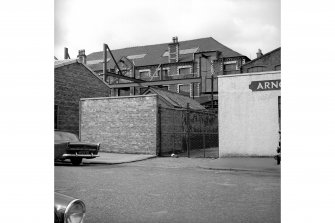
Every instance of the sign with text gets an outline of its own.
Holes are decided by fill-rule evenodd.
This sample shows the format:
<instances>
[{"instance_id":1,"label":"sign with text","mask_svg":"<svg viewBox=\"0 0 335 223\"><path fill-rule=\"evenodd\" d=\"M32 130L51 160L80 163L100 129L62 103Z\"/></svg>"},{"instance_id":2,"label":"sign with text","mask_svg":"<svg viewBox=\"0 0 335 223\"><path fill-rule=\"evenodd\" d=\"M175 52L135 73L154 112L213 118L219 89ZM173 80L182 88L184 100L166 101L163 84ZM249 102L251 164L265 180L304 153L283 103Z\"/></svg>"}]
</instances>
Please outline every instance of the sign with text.
<instances>
[{"instance_id":1,"label":"sign with text","mask_svg":"<svg viewBox=\"0 0 335 223\"><path fill-rule=\"evenodd\" d=\"M249 84L249 89L251 89L253 91L262 91L277 90L281 90L281 80L279 79L275 80L271 80L259 81L252 81L250 85Z\"/></svg>"}]
</instances>

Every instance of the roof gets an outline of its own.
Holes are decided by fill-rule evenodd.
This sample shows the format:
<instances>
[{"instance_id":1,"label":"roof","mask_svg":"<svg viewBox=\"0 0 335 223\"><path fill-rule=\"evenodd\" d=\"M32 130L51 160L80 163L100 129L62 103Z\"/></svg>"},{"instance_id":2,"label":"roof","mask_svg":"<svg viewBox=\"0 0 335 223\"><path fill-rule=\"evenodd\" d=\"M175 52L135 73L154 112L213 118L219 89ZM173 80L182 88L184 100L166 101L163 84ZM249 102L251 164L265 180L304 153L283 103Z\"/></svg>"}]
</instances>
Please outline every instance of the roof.
<instances>
[{"instance_id":1,"label":"roof","mask_svg":"<svg viewBox=\"0 0 335 223\"><path fill-rule=\"evenodd\" d=\"M54 68L57 68L71 64L79 62L76 60L78 59L66 59L62 60L54 60Z\"/></svg>"},{"instance_id":2,"label":"roof","mask_svg":"<svg viewBox=\"0 0 335 223\"><path fill-rule=\"evenodd\" d=\"M197 97L195 100L201 104L205 104L206 103L211 102L212 98L211 100L211 95L202 95L204 96ZM218 100L218 95L213 95L213 100L215 100L213 101Z\"/></svg>"},{"instance_id":3,"label":"roof","mask_svg":"<svg viewBox=\"0 0 335 223\"><path fill-rule=\"evenodd\" d=\"M94 72L91 68L84 64L80 62L76 59L65 59L63 60L54 60L54 69L69 65L77 63L80 64L90 71L92 74L102 82L109 88L110 88L109 85L100 78L97 73Z\"/></svg>"},{"instance_id":4,"label":"roof","mask_svg":"<svg viewBox=\"0 0 335 223\"><path fill-rule=\"evenodd\" d=\"M126 57L134 62L135 66L142 66L155 65L169 63L168 58L168 43L164 43L162 44L158 44L125 48L121 49L111 50L117 62L122 56ZM179 58L180 62L187 62L193 60L193 53L205 52L212 51L220 51L221 53L220 57L237 57L242 55L223 45L211 37L204 38L184 41L180 41L179 44L180 54ZM87 65L91 67L94 70L102 70L103 55L103 51L95 52L87 55ZM109 53L107 56L108 60L107 69L114 68L115 65Z\"/></svg>"},{"instance_id":5,"label":"roof","mask_svg":"<svg viewBox=\"0 0 335 223\"><path fill-rule=\"evenodd\" d=\"M254 62L255 61L256 61L263 58L264 57L276 51L281 50L281 47L279 47L275 49L265 54L264 54L261 56L252 60L247 62L248 63L243 64L242 67Z\"/></svg>"},{"instance_id":6,"label":"roof","mask_svg":"<svg viewBox=\"0 0 335 223\"><path fill-rule=\"evenodd\" d=\"M180 108L187 108L187 104L189 104L190 108L195 110L206 109L196 101L189 97L173 92L155 87L150 87L143 93L144 95L148 94L152 94L152 93L156 94L164 100L173 107Z\"/></svg>"}]
</instances>

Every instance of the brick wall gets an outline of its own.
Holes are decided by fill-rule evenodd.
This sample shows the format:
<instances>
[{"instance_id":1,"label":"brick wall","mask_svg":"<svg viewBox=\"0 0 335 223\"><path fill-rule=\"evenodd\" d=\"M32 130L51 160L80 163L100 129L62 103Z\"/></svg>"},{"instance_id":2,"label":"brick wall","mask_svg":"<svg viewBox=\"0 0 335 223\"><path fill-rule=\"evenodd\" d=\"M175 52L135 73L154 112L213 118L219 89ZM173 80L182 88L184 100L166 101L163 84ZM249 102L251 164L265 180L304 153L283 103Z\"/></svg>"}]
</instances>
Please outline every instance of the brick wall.
<instances>
[{"instance_id":1,"label":"brick wall","mask_svg":"<svg viewBox=\"0 0 335 223\"><path fill-rule=\"evenodd\" d=\"M79 104L80 98L105 97L110 95L110 89L100 80L95 76L83 65L78 63L72 64L57 68L55 68L54 73L54 101L55 105L58 105L58 124L57 129L64 131L68 131L79 135Z\"/></svg>"},{"instance_id":2,"label":"brick wall","mask_svg":"<svg viewBox=\"0 0 335 223\"><path fill-rule=\"evenodd\" d=\"M152 154L156 154L157 146L157 95L145 95L143 96L111 97L107 98L91 99L85 99L81 100L81 129L80 133L82 141L101 142L101 151L125 153Z\"/></svg>"}]
</instances>

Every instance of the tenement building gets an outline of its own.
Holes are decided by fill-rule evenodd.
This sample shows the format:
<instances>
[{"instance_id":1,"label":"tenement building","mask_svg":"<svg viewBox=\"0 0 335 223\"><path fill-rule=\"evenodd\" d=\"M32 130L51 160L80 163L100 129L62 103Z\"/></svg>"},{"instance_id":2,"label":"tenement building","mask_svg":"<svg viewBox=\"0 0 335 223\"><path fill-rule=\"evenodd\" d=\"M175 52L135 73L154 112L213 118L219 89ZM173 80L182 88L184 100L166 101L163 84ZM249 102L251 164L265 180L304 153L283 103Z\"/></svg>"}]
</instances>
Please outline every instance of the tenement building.
<instances>
[{"instance_id":1,"label":"tenement building","mask_svg":"<svg viewBox=\"0 0 335 223\"><path fill-rule=\"evenodd\" d=\"M211 37L205 38L182 41L178 41L178 37L173 37L172 42L152 45L125 48L121 49L111 50L111 52L102 51L92 53L86 56L83 50L79 51L78 59L88 66L108 83L111 89L112 96L121 96L140 95L150 86L154 86L189 96L207 107L217 105L218 82L217 75L223 75L240 73L241 66L249 61L249 58L223 45ZM119 78L116 76L107 74L119 74L121 69L122 75L142 81L133 81L129 79ZM108 71L104 73L104 69Z\"/></svg>"}]
</instances>

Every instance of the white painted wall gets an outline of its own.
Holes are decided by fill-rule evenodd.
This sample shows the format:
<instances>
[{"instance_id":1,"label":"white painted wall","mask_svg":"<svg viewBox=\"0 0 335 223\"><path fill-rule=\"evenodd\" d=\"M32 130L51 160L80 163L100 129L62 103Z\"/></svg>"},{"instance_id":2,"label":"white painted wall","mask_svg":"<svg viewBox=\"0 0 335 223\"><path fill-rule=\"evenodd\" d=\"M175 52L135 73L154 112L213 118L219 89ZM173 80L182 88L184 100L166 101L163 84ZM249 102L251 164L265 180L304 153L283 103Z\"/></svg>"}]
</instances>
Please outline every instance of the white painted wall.
<instances>
[{"instance_id":1,"label":"white painted wall","mask_svg":"<svg viewBox=\"0 0 335 223\"><path fill-rule=\"evenodd\" d=\"M272 80L281 79L281 71L274 71L272 72L267 72L220 76L218 84L219 86L219 153L220 157L229 156L271 156L275 154L278 143L278 132L279 128L278 117L278 97L281 93L281 90L259 91L253 91L249 89L250 81Z\"/></svg>"}]
</instances>

